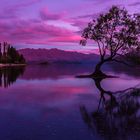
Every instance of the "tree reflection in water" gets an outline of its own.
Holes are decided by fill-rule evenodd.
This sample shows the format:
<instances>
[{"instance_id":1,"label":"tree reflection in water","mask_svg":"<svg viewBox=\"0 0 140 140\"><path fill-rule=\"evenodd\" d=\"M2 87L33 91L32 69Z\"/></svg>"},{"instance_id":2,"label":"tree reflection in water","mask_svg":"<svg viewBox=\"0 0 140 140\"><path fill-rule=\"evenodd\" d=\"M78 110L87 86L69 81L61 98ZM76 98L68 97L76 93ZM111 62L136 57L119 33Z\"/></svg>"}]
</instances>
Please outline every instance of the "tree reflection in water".
<instances>
[{"instance_id":1,"label":"tree reflection in water","mask_svg":"<svg viewBox=\"0 0 140 140\"><path fill-rule=\"evenodd\" d=\"M0 68L0 87L8 88L9 86L15 82L16 82L17 78L24 73L25 67L8 67L4 68Z\"/></svg>"},{"instance_id":2,"label":"tree reflection in water","mask_svg":"<svg viewBox=\"0 0 140 140\"><path fill-rule=\"evenodd\" d=\"M134 87L135 88L131 88L121 91L113 92L104 90L101 85L101 81L104 79L94 79L96 85L100 92L100 98L99 105L96 111L90 112L89 112L85 106L81 106L80 109L82 116L82 117L84 121L92 131L93 133L98 135L102 137L103 139L108 140L139 140L140 138L140 88Z\"/></svg>"}]
</instances>

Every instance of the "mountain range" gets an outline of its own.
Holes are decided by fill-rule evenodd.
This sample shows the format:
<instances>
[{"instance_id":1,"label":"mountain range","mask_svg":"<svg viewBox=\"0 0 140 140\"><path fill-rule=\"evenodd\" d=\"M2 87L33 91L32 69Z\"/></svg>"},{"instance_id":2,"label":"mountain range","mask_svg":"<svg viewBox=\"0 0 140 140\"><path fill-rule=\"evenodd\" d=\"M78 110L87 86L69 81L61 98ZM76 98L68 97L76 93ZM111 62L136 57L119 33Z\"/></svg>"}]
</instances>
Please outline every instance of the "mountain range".
<instances>
[{"instance_id":1,"label":"mountain range","mask_svg":"<svg viewBox=\"0 0 140 140\"><path fill-rule=\"evenodd\" d=\"M73 51L66 51L54 48L55 49L33 49L27 48L25 49L21 49L20 48L19 53L23 55L26 60L27 64L28 63L42 64L59 62L64 63L81 63L90 62L94 62L98 61L99 57L97 54L86 54Z\"/></svg>"}]
</instances>

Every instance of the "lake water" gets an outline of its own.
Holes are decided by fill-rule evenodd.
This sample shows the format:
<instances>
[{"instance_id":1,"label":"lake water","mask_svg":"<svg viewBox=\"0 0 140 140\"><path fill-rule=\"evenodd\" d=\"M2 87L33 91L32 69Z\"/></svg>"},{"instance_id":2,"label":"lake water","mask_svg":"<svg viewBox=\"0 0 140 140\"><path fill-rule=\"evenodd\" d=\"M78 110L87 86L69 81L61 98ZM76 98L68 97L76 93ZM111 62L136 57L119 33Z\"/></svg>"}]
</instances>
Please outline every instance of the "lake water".
<instances>
[{"instance_id":1,"label":"lake water","mask_svg":"<svg viewBox=\"0 0 140 140\"><path fill-rule=\"evenodd\" d=\"M28 66L25 68L16 68L16 67L4 69L0 69L0 140L139 140L140 136L140 116L139 91L140 77L139 70L135 70L131 68L127 69L126 70L119 66L105 66L104 71L109 74L118 76L118 78L102 79L98 80L88 79L79 79L74 77L77 75L91 73L94 67L90 64L85 65L79 64L70 64L64 65L53 64L46 66Z\"/></svg>"}]
</instances>

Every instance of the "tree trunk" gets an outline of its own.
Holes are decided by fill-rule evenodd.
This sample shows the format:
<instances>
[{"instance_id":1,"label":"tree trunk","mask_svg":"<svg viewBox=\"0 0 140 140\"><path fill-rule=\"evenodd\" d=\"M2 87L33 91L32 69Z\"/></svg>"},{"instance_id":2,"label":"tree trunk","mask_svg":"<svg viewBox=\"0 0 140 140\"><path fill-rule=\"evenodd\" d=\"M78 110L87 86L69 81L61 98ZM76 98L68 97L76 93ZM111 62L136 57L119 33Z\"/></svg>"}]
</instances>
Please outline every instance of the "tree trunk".
<instances>
[{"instance_id":1,"label":"tree trunk","mask_svg":"<svg viewBox=\"0 0 140 140\"><path fill-rule=\"evenodd\" d=\"M91 75L91 76L96 77L105 77L107 75L105 74L101 71L101 66L107 61L102 60L104 61L101 61L96 65L95 70Z\"/></svg>"},{"instance_id":2,"label":"tree trunk","mask_svg":"<svg viewBox=\"0 0 140 140\"><path fill-rule=\"evenodd\" d=\"M80 75L75 77L82 78L88 78L91 77L89 78L102 79L111 77L113 76L107 75L101 71L101 66L106 62L110 61L112 59L106 59L101 61L96 65L95 70L92 74L88 75Z\"/></svg>"}]
</instances>

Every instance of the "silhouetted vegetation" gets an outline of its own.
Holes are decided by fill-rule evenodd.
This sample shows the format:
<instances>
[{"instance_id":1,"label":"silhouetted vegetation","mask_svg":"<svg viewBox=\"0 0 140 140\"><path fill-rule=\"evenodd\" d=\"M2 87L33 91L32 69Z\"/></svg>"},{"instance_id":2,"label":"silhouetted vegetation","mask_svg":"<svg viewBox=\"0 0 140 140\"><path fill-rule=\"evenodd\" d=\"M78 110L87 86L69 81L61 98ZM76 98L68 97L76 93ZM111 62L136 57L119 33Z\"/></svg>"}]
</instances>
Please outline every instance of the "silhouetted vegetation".
<instances>
[{"instance_id":1,"label":"silhouetted vegetation","mask_svg":"<svg viewBox=\"0 0 140 140\"><path fill-rule=\"evenodd\" d=\"M126 61L131 59L126 59L129 53L130 54L131 54L131 50L139 50L140 46L140 40L139 42L140 32L140 14L136 14L132 15L129 14L126 9L117 7L118 6L113 6L107 13L103 14L102 14L95 20L91 21L88 25L84 30L82 35L83 39L79 42L83 45L87 45L86 44L88 40L92 40L97 43L99 49L100 57L100 62L96 65L95 70L91 75L92 77L97 76L106 76L101 70L101 66L105 63L111 61L119 62L128 65L130 61ZM137 58L132 58L131 60L137 61Z\"/></svg>"},{"instance_id":2,"label":"silhouetted vegetation","mask_svg":"<svg viewBox=\"0 0 140 140\"><path fill-rule=\"evenodd\" d=\"M122 139L129 140L139 140L140 136L140 113L139 115L140 107L140 89L139 87L135 87L119 91L114 92L108 91L102 88L101 83L102 79L98 80L96 78L95 83L100 92L100 97L99 104L97 110L90 112L87 110L85 106L81 106L80 109L82 116L84 121L87 125L92 131L93 133L103 137L104 140L124 140Z\"/></svg>"},{"instance_id":3,"label":"silhouetted vegetation","mask_svg":"<svg viewBox=\"0 0 140 140\"><path fill-rule=\"evenodd\" d=\"M16 82L17 78L24 73L25 67L7 67L5 68L0 68L0 87L8 88L6 87L8 87L15 82Z\"/></svg>"},{"instance_id":4,"label":"silhouetted vegetation","mask_svg":"<svg viewBox=\"0 0 140 140\"><path fill-rule=\"evenodd\" d=\"M27 63L25 61L25 57L24 59L23 55L19 54L17 50L12 46L6 42L2 43L0 43L0 63L7 64L23 64Z\"/></svg>"},{"instance_id":5,"label":"silhouetted vegetation","mask_svg":"<svg viewBox=\"0 0 140 140\"><path fill-rule=\"evenodd\" d=\"M132 50L128 53L126 55L127 60L137 65L139 65L140 63L140 48L136 48L138 49L130 49Z\"/></svg>"}]
</instances>

